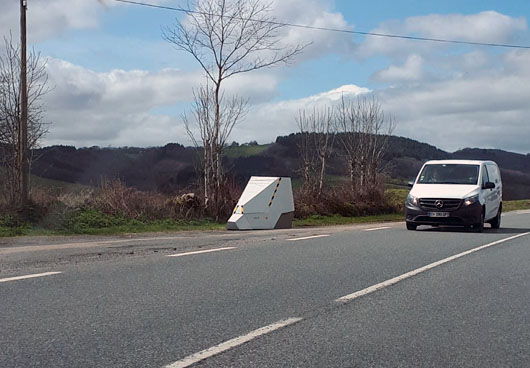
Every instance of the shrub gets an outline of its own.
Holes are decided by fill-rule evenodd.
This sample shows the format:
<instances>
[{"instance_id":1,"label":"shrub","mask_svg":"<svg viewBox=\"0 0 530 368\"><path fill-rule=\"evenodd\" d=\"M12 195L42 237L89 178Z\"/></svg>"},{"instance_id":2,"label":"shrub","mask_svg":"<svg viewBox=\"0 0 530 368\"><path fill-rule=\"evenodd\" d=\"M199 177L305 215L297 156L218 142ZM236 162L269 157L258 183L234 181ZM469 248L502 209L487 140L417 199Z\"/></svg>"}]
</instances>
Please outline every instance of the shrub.
<instances>
[{"instance_id":1,"label":"shrub","mask_svg":"<svg viewBox=\"0 0 530 368\"><path fill-rule=\"evenodd\" d=\"M374 186L373 190L369 193L355 193L348 184L326 189L319 197L315 192L300 190L295 192L294 196L295 200L295 217L300 218L306 218L313 215L319 215L323 216L338 215L349 217L375 215L399 212L401 207L396 204L396 201L389 201L382 189L382 185Z\"/></svg>"},{"instance_id":2,"label":"shrub","mask_svg":"<svg viewBox=\"0 0 530 368\"><path fill-rule=\"evenodd\" d=\"M96 209L87 208L78 211L66 220L65 228L70 231L81 234L86 233L91 229L100 229L115 226L125 225L128 221L123 217L107 215Z\"/></svg>"}]
</instances>

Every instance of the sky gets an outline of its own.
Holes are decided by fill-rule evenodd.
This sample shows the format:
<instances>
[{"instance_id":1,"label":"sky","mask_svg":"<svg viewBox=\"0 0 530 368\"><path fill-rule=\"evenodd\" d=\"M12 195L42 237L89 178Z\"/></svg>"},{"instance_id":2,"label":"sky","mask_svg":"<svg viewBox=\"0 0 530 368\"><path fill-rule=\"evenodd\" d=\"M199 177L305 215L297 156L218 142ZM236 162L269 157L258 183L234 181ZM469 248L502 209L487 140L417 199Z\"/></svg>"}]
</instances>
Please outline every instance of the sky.
<instances>
[{"instance_id":1,"label":"sky","mask_svg":"<svg viewBox=\"0 0 530 368\"><path fill-rule=\"evenodd\" d=\"M233 131L229 141L269 143L281 135L297 132L296 117L300 111L311 111L316 107L334 106L342 97L353 99L363 96L375 96L387 116L392 116L397 123L394 134L428 143L448 151L469 147L495 148L527 154L530 149L530 49L447 44L286 27L280 30L278 45L309 44L290 64L234 76L226 81L226 93L239 95L249 100L249 112ZM41 53L49 79L50 92L44 97L49 132L42 142L43 146L58 144L80 147L161 146L171 142L191 145L182 120L182 114L191 112L194 91L206 80L197 61L162 38L162 29L173 25L185 15L178 12L120 3L113 0L28 0L28 46ZM469 0L465 1L385 0L273 0L270 14L279 21L320 27L464 41L530 46L530 0ZM0 33L18 38L19 30L19 0L0 0ZM149 3L177 7L187 7L186 0L144 0Z\"/></svg>"}]
</instances>

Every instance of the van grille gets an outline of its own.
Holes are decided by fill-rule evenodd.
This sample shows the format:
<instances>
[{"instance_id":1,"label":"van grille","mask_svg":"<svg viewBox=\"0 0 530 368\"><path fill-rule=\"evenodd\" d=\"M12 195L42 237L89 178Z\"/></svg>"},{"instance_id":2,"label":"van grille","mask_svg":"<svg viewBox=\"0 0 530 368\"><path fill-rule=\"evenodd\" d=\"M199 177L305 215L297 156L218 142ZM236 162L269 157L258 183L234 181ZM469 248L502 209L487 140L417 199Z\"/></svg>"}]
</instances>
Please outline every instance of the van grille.
<instances>
[{"instance_id":1,"label":"van grille","mask_svg":"<svg viewBox=\"0 0 530 368\"><path fill-rule=\"evenodd\" d=\"M455 210L460 207L461 201L460 199L454 199L432 198L422 198L419 200L420 206L424 209L428 210L449 211ZM437 206L438 201L441 201L442 206Z\"/></svg>"}]
</instances>

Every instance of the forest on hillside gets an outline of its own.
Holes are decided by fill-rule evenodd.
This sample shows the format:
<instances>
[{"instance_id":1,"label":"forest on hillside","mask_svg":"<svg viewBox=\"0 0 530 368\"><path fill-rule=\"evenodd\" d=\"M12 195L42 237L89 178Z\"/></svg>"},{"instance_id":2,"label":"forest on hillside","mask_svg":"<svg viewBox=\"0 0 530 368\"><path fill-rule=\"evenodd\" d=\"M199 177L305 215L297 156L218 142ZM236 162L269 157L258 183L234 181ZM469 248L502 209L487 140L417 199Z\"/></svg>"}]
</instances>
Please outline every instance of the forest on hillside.
<instances>
[{"instance_id":1,"label":"forest on hillside","mask_svg":"<svg viewBox=\"0 0 530 368\"><path fill-rule=\"evenodd\" d=\"M192 191L197 179L197 168L200 149L193 147L185 147L179 144L171 143L161 147L139 148L134 147L106 148L95 147L79 148L68 146L52 146L34 150L33 155L32 173L39 177L74 183L96 186L107 180L120 179L125 185L141 190L159 192L169 194L187 191ZM431 145L407 138L391 136L388 149L383 159L383 165L389 182L404 183L414 178L422 164L425 160L454 158L471 159L486 159L496 161L501 168L504 185L504 199L530 199L530 156L500 150L468 148L452 153L446 152ZM223 160L223 166L228 178L237 186L243 187L251 176L288 176L296 179L300 178L300 159L298 149L300 133L278 137L274 143L266 145L259 145L255 142L241 145L235 142L226 148L226 155ZM344 173L345 161L340 146L336 145L332 151L326 171L327 177L334 181L339 180Z\"/></svg>"}]
</instances>

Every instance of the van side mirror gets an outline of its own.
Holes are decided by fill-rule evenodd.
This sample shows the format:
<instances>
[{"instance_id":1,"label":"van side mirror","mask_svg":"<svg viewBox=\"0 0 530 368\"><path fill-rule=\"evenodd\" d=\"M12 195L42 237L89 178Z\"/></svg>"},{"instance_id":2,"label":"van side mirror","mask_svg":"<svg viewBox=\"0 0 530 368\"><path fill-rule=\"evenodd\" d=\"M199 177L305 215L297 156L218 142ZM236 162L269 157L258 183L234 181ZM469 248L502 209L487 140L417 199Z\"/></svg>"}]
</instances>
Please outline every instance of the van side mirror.
<instances>
[{"instance_id":1,"label":"van side mirror","mask_svg":"<svg viewBox=\"0 0 530 368\"><path fill-rule=\"evenodd\" d=\"M414 183L411 181L408 182L408 187L411 188L413 187Z\"/></svg>"},{"instance_id":2,"label":"van side mirror","mask_svg":"<svg viewBox=\"0 0 530 368\"><path fill-rule=\"evenodd\" d=\"M486 182L483 187L483 189L491 189L495 188L495 183L491 182Z\"/></svg>"}]
</instances>

